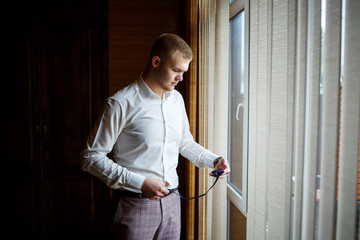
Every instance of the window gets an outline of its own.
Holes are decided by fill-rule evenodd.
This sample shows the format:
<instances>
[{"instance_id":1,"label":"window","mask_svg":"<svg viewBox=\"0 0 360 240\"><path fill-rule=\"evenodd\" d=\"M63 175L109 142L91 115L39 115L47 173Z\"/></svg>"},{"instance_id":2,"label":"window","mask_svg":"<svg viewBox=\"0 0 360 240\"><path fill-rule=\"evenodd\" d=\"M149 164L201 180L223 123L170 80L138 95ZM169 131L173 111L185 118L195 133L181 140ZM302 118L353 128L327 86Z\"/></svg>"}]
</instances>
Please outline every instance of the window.
<instances>
[{"instance_id":1,"label":"window","mask_svg":"<svg viewBox=\"0 0 360 240\"><path fill-rule=\"evenodd\" d=\"M229 39L229 107L228 111L229 115L228 152L228 156L231 167L231 173L228 179L228 196L229 202L228 207L229 215L229 239L239 239L239 236L232 236L240 233L233 228L238 228L231 221L231 219L245 219L247 208L247 159L248 117L248 77L247 73L248 45L247 37L248 30L247 23L248 25L246 5L245 1L235 0L230 0ZM245 224L246 220L241 223Z\"/></svg>"}]
</instances>

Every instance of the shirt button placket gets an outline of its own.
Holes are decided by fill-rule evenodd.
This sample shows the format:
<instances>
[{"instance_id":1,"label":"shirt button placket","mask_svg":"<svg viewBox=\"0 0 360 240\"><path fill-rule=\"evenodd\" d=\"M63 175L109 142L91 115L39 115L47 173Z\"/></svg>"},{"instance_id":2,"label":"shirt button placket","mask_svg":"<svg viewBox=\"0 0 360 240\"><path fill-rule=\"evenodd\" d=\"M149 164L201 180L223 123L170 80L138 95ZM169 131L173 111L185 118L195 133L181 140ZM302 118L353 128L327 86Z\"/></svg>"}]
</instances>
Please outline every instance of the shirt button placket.
<instances>
[{"instance_id":1,"label":"shirt button placket","mask_svg":"<svg viewBox=\"0 0 360 240\"><path fill-rule=\"evenodd\" d=\"M163 143L162 162L163 166L163 179L164 185L166 182L166 160L165 151L166 147L167 129L166 125L165 108L165 101L163 98L161 105L162 114L163 118L163 126L164 130Z\"/></svg>"}]
</instances>

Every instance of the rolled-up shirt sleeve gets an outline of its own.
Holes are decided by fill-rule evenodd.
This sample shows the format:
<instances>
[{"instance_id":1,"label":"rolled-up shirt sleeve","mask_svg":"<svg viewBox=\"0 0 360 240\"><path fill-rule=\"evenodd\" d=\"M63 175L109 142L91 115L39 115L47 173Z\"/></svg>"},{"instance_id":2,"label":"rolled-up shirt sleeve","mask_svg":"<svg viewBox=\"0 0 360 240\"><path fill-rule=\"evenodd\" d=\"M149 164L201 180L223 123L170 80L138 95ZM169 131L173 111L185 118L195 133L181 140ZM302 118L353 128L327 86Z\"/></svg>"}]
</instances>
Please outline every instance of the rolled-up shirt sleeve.
<instances>
[{"instance_id":1,"label":"rolled-up shirt sleeve","mask_svg":"<svg viewBox=\"0 0 360 240\"><path fill-rule=\"evenodd\" d=\"M90 134L86 143L85 149L81 153L82 160L81 163L82 169L97 177L104 182L111 188L116 189L123 187L131 187L136 189L140 189L144 181L145 177L130 171L112 160L108 156L112 149L119 135L124 127L123 110L119 102L113 99L109 98L104 106L102 115L101 116L96 123Z\"/></svg>"}]
</instances>

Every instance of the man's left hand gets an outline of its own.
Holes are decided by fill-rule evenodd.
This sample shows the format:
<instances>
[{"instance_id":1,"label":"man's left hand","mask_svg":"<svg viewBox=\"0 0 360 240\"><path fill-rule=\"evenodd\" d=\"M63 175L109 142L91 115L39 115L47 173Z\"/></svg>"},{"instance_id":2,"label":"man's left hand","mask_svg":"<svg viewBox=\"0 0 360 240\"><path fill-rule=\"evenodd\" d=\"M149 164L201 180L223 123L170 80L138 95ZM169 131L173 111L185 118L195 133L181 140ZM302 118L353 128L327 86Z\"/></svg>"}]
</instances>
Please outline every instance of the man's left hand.
<instances>
[{"instance_id":1,"label":"man's left hand","mask_svg":"<svg viewBox=\"0 0 360 240\"><path fill-rule=\"evenodd\" d=\"M228 162L225 158L221 157L220 156L217 160L217 162L215 166L214 167L215 170L220 169L221 169L225 172L219 177L221 179L227 177L227 176L230 172L230 167ZM210 176L213 176L213 173L209 173Z\"/></svg>"}]
</instances>

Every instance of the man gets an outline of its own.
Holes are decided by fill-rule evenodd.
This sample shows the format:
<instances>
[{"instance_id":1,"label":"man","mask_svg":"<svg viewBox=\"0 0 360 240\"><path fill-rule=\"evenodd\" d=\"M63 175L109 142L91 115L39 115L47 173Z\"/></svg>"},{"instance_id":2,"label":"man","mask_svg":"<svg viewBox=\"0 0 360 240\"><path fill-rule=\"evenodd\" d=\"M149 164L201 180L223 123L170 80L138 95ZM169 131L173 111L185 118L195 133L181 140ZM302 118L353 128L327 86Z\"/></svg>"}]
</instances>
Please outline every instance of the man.
<instances>
[{"instance_id":1,"label":"man","mask_svg":"<svg viewBox=\"0 0 360 240\"><path fill-rule=\"evenodd\" d=\"M204 148L195 142L189 130L188 120L183 99L179 92L173 89L183 79L183 75L188 69L192 56L191 49L184 40L174 34L162 34L153 45L147 67L137 80L107 99L101 116L90 134L85 149L82 153L82 168L102 180L110 187L119 191L120 199L114 221L114 226L120 235L119 239L180 239L180 198L175 194L169 194L171 189L177 190L179 181L176 169L178 164L179 153L199 167L207 167L225 170L220 178L226 177L230 171L228 161ZM113 159L109 159L107 154L113 150Z\"/></svg>"}]
</instances>

